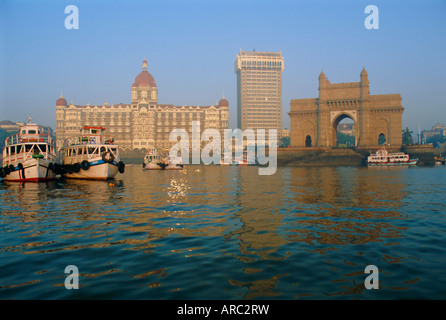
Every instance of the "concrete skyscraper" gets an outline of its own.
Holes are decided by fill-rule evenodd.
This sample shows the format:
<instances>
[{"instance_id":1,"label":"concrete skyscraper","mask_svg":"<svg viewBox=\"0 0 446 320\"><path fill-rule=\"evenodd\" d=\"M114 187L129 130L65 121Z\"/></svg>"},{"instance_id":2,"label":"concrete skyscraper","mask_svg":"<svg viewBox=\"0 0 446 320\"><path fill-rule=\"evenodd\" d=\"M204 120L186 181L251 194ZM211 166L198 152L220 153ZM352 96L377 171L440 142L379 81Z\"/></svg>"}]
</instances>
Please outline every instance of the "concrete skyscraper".
<instances>
[{"instance_id":1,"label":"concrete skyscraper","mask_svg":"<svg viewBox=\"0 0 446 320\"><path fill-rule=\"evenodd\" d=\"M277 129L278 140L282 130L282 73L284 69L284 59L280 52L254 52L240 51L235 60L234 67L234 71L237 75L237 125L241 130L250 129Z\"/></svg>"}]
</instances>

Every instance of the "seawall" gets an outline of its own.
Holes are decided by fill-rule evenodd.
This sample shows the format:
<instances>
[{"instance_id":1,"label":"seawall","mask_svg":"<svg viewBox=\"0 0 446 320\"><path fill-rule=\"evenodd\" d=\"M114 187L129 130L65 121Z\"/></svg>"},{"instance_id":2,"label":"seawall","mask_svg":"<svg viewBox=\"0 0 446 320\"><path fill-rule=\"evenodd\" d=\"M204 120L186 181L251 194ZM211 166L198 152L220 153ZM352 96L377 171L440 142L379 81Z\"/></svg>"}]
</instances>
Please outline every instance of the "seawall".
<instances>
[{"instance_id":1,"label":"seawall","mask_svg":"<svg viewBox=\"0 0 446 320\"><path fill-rule=\"evenodd\" d=\"M336 149L311 147L307 148L277 148L277 166L294 166L298 167L307 166L364 166L368 155L375 152L381 148L375 147L369 148L341 149ZM419 158L417 165L422 166L427 166L434 165L434 150L432 145L412 145L414 146L392 147L385 147L390 152L404 152L409 154L411 158ZM121 154L121 157L124 162L130 164L143 164L144 153L133 152Z\"/></svg>"},{"instance_id":2,"label":"seawall","mask_svg":"<svg viewBox=\"0 0 446 320\"><path fill-rule=\"evenodd\" d=\"M319 148L312 147L308 148L278 148L277 152L278 166L362 166L366 165L366 160L369 155L380 149L379 147L370 147L350 149L341 149ZM418 158L418 166L427 166L434 165L434 150L432 145L413 145L415 146L391 147L385 147L390 152L404 152L409 154L410 158Z\"/></svg>"}]
</instances>

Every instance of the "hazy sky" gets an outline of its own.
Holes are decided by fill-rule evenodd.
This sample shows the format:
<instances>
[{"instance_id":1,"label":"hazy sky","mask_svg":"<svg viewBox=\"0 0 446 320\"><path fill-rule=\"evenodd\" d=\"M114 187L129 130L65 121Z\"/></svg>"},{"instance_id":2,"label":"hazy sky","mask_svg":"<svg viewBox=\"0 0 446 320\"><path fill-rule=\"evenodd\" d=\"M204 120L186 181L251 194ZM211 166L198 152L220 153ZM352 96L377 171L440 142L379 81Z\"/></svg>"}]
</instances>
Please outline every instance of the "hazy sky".
<instances>
[{"instance_id":1,"label":"hazy sky","mask_svg":"<svg viewBox=\"0 0 446 320\"><path fill-rule=\"evenodd\" d=\"M403 126L418 131L418 125L426 129L438 122L446 123L446 102L443 97L446 90L446 0L411 1L347 0L343 1L293 0L159 0L155 1L95 0L0 0L0 120L25 121L29 115L38 123L55 127L55 103L62 89L64 98L77 104L129 103L132 82L140 71L143 58L148 59L149 71L156 80L160 104L191 105L212 105L221 98L223 91L230 104L230 128L236 126L236 76L234 72L234 61L239 51L281 51L285 61L283 76L283 124L289 128L290 99L318 97L318 76L322 68L330 82L357 82L363 66L368 71L371 94L401 93L404 110ZM64 23L67 16L64 11L67 5L76 5L79 10L79 29L66 30ZM379 8L379 30L367 30L363 23L369 14L363 12L368 4Z\"/></svg>"}]
</instances>

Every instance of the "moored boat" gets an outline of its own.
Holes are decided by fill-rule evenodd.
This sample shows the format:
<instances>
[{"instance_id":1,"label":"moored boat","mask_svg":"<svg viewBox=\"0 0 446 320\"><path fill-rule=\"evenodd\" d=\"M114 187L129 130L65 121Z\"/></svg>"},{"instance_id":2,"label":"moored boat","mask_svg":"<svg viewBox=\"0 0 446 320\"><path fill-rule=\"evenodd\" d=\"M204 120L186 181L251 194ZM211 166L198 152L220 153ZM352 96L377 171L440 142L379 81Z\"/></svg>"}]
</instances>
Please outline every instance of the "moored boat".
<instances>
[{"instance_id":1,"label":"moored boat","mask_svg":"<svg viewBox=\"0 0 446 320\"><path fill-rule=\"evenodd\" d=\"M56 156L54 142L50 134L49 129L43 127L36 124L31 123L31 117L28 124L21 126L18 133L10 136L5 139L5 146L3 147L2 166L0 170L0 176L9 181L19 181L17 182L33 181L37 182L51 180L55 178L56 160Z\"/></svg>"},{"instance_id":2,"label":"moored boat","mask_svg":"<svg viewBox=\"0 0 446 320\"><path fill-rule=\"evenodd\" d=\"M143 162L143 169L146 170L163 170L167 165L167 164L164 158L161 154L159 154L156 148L149 148L144 157Z\"/></svg>"},{"instance_id":3,"label":"moored boat","mask_svg":"<svg viewBox=\"0 0 446 320\"><path fill-rule=\"evenodd\" d=\"M182 158L178 156L170 155L169 155L166 160L167 165L165 166L165 170L179 170L183 169Z\"/></svg>"},{"instance_id":4,"label":"moored boat","mask_svg":"<svg viewBox=\"0 0 446 320\"><path fill-rule=\"evenodd\" d=\"M91 127L87 126L82 128L79 136L70 138L65 141L64 146L60 151L62 161L61 168L66 178L85 179L99 179L104 180L114 178L118 172L123 174L126 166L120 158L118 145L114 143L114 137L108 135L104 135L105 128L101 127Z\"/></svg>"},{"instance_id":5,"label":"moored boat","mask_svg":"<svg viewBox=\"0 0 446 320\"><path fill-rule=\"evenodd\" d=\"M410 159L409 155L402 152L390 153L384 149L380 149L375 154L371 154L367 159L367 166L400 166L415 165L418 161L418 159Z\"/></svg>"},{"instance_id":6,"label":"moored boat","mask_svg":"<svg viewBox=\"0 0 446 320\"><path fill-rule=\"evenodd\" d=\"M435 163L437 165L444 165L446 164L446 160L445 157L440 155L439 157L434 157Z\"/></svg>"},{"instance_id":7,"label":"moored boat","mask_svg":"<svg viewBox=\"0 0 446 320\"><path fill-rule=\"evenodd\" d=\"M158 152L157 148L149 148L147 152L144 157L143 164L143 170L179 170L183 169L182 158L178 156L174 156L172 155L166 156Z\"/></svg>"}]
</instances>

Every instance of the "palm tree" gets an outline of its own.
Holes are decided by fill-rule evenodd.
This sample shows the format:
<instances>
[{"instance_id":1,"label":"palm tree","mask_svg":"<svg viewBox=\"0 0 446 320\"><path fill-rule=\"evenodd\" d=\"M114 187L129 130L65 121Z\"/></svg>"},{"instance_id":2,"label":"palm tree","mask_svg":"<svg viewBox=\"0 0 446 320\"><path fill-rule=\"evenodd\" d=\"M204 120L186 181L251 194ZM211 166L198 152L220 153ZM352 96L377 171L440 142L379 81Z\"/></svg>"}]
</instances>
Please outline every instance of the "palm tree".
<instances>
[{"instance_id":1,"label":"palm tree","mask_svg":"<svg viewBox=\"0 0 446 320\"><path fill-rule=\"evenodd\" d=\"M413 133L407 126L406 128L402 133L402 141L403 145L413 145L413 141L412 134Z\"/></svg>"}]
</instances>

